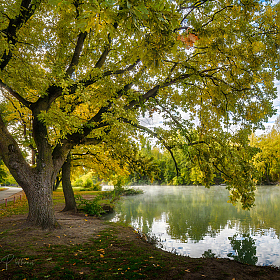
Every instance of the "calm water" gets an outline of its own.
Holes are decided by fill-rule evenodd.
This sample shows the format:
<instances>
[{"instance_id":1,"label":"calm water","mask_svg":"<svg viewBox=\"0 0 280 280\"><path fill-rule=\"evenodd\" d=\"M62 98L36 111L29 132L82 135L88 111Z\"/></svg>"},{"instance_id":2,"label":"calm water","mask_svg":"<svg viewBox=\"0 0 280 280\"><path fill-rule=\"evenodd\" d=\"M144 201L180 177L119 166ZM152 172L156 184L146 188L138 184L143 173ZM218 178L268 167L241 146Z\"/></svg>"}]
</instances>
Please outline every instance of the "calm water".
<instances>
[{"instance_id":1,"label":"calm water","mask_svg":"<svg viewBox=\"0 0 280 280\"><path fill-rule=\"evenodd\" d=\"M158 246L168 251L172 251L182 255L193 257L209 256L226 257L250 264L280 266L280 244L279 240L280 228L280 186L263 186L257 188L255 207L249 211L242 210L240 205L234 206L227 202L229 193L223 186L214 186L209 189L199 186L145 186L140 188L144 190L144 194L122 198L116 209L115 216L107 217L114 221L121 221L126 222L148 235L157 238L160 242Z\"/></svg>"}]
</instances>

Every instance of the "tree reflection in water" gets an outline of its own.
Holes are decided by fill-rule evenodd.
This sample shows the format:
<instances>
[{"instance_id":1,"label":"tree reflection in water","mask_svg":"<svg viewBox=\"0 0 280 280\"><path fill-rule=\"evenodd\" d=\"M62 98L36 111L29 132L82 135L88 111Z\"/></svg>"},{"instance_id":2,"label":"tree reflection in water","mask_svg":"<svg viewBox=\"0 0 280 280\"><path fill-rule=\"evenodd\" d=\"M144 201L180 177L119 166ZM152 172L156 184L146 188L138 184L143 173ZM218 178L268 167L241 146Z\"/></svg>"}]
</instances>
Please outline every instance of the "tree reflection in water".
<instances>
[{"instance_id":1,"label":"tree reflection in water","mask_svg":"<svg viewBox=\"0 0 280 280\"><path fill-rule=\"evenodd\" d=\"M256 249L255 240L248 234L243 234L240 240L238 237L238 234L236 234L232 237L228 237L229 240L232 247L235 252L236 253L229 253L228 256L234 259L243 263L254 265L258 262L258 257L256 257Z\"/></svg>"},{"instance_id":2,"label":"tree reflection in water","mask_svg":"<svg viewBox=\"0 0 280 280\"><path fill-rule=\"evenodd\" d=\"M209 190L201 186L184 186L180 187L168 186L144 186L145 193L137 196L123 198L117 206L115 216L112 220L125 222L142 232L149 238L156 239L163 249L169 251L176 249L179 254L194 257L229 257L239 261L251 264L280 266L280 244L279 240L280 232L279 214L280 196L280 186L259 186L256 195L256 206L249 211L242 211L240 204L233 206L227 202L229 193L224 186L212 186ZM258 251L256 256L256 247Z\"/></svg>"}]
</instances>

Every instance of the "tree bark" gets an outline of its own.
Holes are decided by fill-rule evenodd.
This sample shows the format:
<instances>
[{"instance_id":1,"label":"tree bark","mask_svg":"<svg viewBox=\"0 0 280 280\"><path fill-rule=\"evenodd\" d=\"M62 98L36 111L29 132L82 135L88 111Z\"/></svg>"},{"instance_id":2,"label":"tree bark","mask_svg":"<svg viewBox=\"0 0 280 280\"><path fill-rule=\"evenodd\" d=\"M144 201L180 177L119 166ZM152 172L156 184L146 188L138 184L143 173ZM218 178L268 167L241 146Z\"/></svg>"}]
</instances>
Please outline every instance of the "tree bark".
<instances>
[{"instance_id":1,"label":"tree bark","mask_svg":"<svg viewBox=\"0 0 280 280\"><path fill-rule=\"evenodd\" d=\"M72 211L76 212L77 211L75 199L73 189L71 185L70 175L71 169L71 156L70 151L67 157L67 158L62 167L62 184L65 201L65 206L63 210L61 211Z\"/></svg>"},{"instance_id":2,"label":"tree bark","mask_svg":"<svg viewBox=\"0 0 280 280\"><path fill-rule=\"evenodd\" d=\"M27 198L29 206L29 212L27 220L28 223L34 226L39 226L45 229L53 229L59 227L59 225L55 218L53 205L52 192L52 187L56 176L64 161L65 157L62 153L57 159L57 165L55 166L52 159L51 149L45 149L45 156L38 159L39 163L36 167L32 167L26 162L18 145L6 127L0 113L0 155L13 176L17 182L23 189Z\"/></svg>"},{"instance_id":3,"label":"tree bark","mask_svg":"<svg viewBox=\"0 0 280 280\"><path fill-rule=\"evenodd\" d=\"M22 186L26 194L28 201L29 209L29 213L27 219L28 224L42 227L42 229L52 229L60 227L56 219L53 206L52 191L52 186L51 177L47 178L41 174L38 176L34 176L30 183L32 184L27 187Z\"/></svg>"},{"instance_id":4,"label":"tree bark","mask_svg":"<svg viewBox=\"0 0 280 280\"><path fill-rule=\"evenodd\" d=\"M53 191L56 191L58 189L60 182L61 184L62 178L59 177L59 175L57 175L55 182L53 186Z\"/></svg>"}]
</instances>

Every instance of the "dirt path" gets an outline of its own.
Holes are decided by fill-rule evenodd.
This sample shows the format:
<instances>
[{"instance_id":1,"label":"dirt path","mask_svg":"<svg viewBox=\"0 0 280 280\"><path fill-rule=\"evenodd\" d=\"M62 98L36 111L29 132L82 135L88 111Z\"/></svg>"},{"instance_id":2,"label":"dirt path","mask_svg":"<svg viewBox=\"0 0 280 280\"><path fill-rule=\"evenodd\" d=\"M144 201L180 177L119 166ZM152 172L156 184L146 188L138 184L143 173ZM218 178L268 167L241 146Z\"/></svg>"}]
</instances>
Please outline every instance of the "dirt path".
<instances>
[{"instance_id":1,"label":"dirt path","mask_svg":"<svg viewBox=\"0 0 280 280\"><path fill-rule=\"evenodd\" d=\"M61 212L63 206L56 206L56 217L62 228L51 231L43 231L39 228L31 228L26 225L26 221L27 215L19 215L0 219L0 233L8 230L9 235L5 237L5 243L16 243L18 246L24 239L24 243L32 242L36 241L35 245L42 246L46 244L61 245L81 244L88 241L94 235L108 226L97 218L85 216L85 214L77 213Z\"/></svg>"}]
</instances>

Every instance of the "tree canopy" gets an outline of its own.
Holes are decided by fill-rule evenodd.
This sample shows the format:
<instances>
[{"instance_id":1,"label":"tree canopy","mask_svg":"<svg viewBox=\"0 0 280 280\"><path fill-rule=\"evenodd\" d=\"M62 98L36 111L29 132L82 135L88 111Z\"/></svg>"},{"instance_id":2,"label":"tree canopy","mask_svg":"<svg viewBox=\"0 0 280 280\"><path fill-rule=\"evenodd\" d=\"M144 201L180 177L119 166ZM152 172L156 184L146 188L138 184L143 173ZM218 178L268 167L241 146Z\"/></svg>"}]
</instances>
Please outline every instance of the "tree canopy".
<instances>
[{"instance_id":1,"label":"tree canopy","mask_svg":"<svg viewBox=\"0 0 280 280\"><path fill-rule=\"evenodd\" d=\"M198 157L202 153L207 165L211 166L208 144L223 139L237 150L241 147L247 147L246 137L252 130L261 127L261 122L273 114L272 101L276 94L273 80L279 68L279 19L278 6L273 6L271 1L239 0L216 1L150 0L131 1L117 0L1 0L0 13L0 75L1 97L0 122L0 155L12 174L25 191L29 202L29 221L46 227L56 224L52 209L51 188L56 176L71 149L78 145L107 145L120 134L123 147L134 139L137 131L144 131L156 137L169 150L176 146L178 133L185 139L184 147L194 147L198 144L205 146L196 150ZM232 185L236 198L242 196L243 202L251 204L252 184L242 180ZM165 119L163 127L152 129L145 127L140 121L142 115L155 113L161 113ZM33 152L33 159L23 157L23 151ZM250 178L250 172L246 171L246 176ZM199 168L202 161L196 161ZM238 187L245 182L246 186Z\"/></svg>"}]
</instances>

